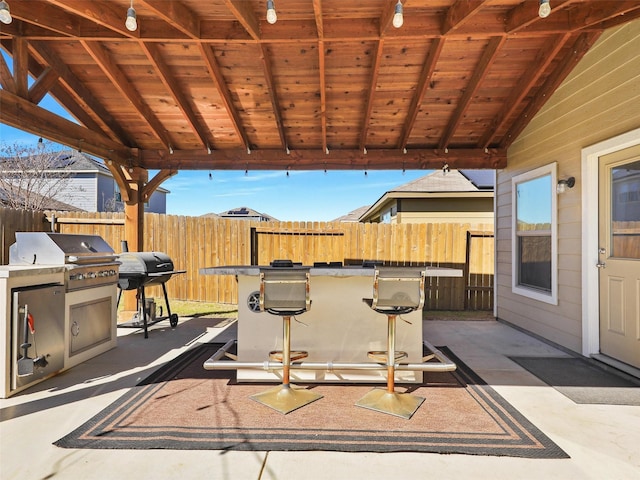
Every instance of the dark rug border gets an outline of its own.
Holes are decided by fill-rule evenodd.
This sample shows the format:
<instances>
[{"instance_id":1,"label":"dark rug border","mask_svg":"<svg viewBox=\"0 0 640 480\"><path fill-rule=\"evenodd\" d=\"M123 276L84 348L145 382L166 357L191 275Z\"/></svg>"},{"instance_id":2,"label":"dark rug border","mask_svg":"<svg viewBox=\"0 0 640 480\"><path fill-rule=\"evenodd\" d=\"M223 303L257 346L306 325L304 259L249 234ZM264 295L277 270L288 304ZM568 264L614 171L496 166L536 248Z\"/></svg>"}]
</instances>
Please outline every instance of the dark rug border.
<instances>
[{"instance_id":1,"label":"dark rug border","mask_svg":"<svg viewBox=\"0 0 640 480\"><path fill-rule=\"evenodd\" d=\"M173 432L164 427L154 432L148 430L137 435L127 432L127 439L107 439L112 432L99 430L99 425L123 408L161 387L207 350L213 352L221 347L223 343L208 343L197 345L156 370L107 407L76 429L52 444L62 448L111 449L126 449L143 450L154 449L187 450L278 451L327 451L383 453L404 452L478 455L557 459L570 458L565 452L501 396L447 347L437 347L456 364L457 370L453 374L461 384L471 388L491 405L495 404L492 413L501 417L519 436L519 440L493 441L491 445L477 446L476 438L429 437L429 444L393 445L399 438L411 443L422 431L406 432L405 437L389 437L389 443L382 445L378 442L384 439L384 432L374 431L350 431L377 441L375 446L363 443L341 443L350 436L337 431L329 432L320 445L314 435L299 431L277 432L271 435L262 433L240 439L243 435L230 429L222 433L218 430L204 440L201 432L188 433L183 430ZM283 434L293 437L290 441L278 443L278 439ZM91 437L83 438L86 433L97 429L100 433Z\"/></svg>"}]
</instances>

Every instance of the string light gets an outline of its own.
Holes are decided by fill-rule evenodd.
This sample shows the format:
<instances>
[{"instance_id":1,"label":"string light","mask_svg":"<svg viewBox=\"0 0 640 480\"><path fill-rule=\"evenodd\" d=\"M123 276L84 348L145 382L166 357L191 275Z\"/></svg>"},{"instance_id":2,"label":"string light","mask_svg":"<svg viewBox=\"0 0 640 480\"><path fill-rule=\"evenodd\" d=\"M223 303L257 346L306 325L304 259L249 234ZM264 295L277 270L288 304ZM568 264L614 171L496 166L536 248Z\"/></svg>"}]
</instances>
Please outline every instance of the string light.
<instances>
[{"instance_id":1,"label":"string light","mask_svg":"<svg viewBox=\"0 0 640 480\"><path fill-rule=\"evenodd\" d=\"M275 9L274 0L267 0L267 9L266 18L268 23L271 24L275 24L277 21L277 15Z\"/></svg>"},{"instance_id":2,"label":"string light","mask_svg":"<svg viewBox=\"0 0 640 480\"><path fill-rule=\"evenodd\" d=\"M538 14L540 18L546 18L550 15L551 11L550 0L540 0L539 11L538 9Z\"/></svg>"},{"instance_id":3,"label":"string light","mask_svg":"<svg viewBox=\"0 0 640 480\"><path fill-rule=\"evenodd\" d=\"M398 0L398 1L395 7L395 11L392 22L394 27L398 28L402 27L403 23L403 7L401 1L402 0Z\"/></svg>"},{"instance_id":4,"label":"string light","mask_svg":"<svg viewBox=\"0 0 640 480\"><path fill-rule=\"evenodd\" d=\"M125 23L126 28L130 31L136 31L138 26L137 23L137 17L135 9L133 7L133 0L131 0L130 6L128 10L127 11L127 17Z\"/></svg>"},{"instance_id":5,"label":"string light","mask_svg":"<svg viewBox=\"0 0 640 480\"><path fill-rule=\"evenodd\" d=\"M10 13L10 9L9 6L6 1L2 0L1 2L0 0L0 22L5 23L3 24L8 24L12 23L12 17Z\"/></svg>"}]
</instances>

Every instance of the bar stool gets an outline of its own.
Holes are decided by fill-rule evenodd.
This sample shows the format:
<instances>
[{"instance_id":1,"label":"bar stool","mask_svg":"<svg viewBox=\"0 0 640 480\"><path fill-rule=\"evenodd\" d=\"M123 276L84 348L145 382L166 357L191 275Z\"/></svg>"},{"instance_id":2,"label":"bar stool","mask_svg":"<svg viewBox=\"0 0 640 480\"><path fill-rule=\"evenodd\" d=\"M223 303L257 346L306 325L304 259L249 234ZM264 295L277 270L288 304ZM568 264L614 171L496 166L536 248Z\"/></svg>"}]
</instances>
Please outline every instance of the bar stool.
<instances>
[{"instance_id":1,"label":"bar stool","mask_svg":"<svg viewBox=\"0 0 640 480\"><path fill-rule=\"evenodd\" d=\"M395 392L395 376L396 362L407 357L406 352L396 351L395 342L397 317L422 308L424 304L424 294L425 272L417 268L397 267L378 267L374 273L373 298L363 298L364 302L376 312L387 315L387 351L369 351L368 356L387 365L387 389L377 388L369 392L356 402L357 406L409 419L423 402L424 398L406 393Z\"/></svg>"},{"instance_id":2,"label":"bar stool","mask_svg":"<svg viewBox=\"0 0 640 480\"><path fill-rule=\"evenodd\" d=\"M269 358L283 363L282 384L263 392L249 397L284 414L286 414L321 398L323 396L297 386L290 384L290 374L291 362L307 357L308 353L304 351L291 351L290 342L290 329L291 317L305 312L310 309L311 303L309 294L310 290L309 268L299 267L275 267L260 269L260 294L259 298L260 310L275 315L281 316L283 321L283 351L270 351Z\"/></svg>"}]
</instances>

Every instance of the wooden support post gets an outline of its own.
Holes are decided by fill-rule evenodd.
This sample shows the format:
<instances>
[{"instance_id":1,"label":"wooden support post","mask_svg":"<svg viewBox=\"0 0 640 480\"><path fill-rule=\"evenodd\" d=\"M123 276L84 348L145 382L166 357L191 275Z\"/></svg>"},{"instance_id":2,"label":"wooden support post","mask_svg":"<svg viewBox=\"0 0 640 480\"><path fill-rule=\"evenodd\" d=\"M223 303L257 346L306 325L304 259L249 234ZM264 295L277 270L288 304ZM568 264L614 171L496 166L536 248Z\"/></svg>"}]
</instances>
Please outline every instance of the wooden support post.
<instances>
[{"instance_id":1,"label":"wooden support post","mask_svg":"<svg viewBox=\"0 0 640 480\"><path fill-rule=\"evenodd\" d=\"M147 170L135 168L133 172L129 172L130 176L128 183L129 189L129 194L128 198L125 202L125 239L127 242L129 251L134 252L139 252L144 250L144 201L142 197L143 188L147 179ZM136 294L136 290L124 291L122 297L124 302L123 307L126 312L135 312L137 308Z\"/></svg>"}]
</instances>

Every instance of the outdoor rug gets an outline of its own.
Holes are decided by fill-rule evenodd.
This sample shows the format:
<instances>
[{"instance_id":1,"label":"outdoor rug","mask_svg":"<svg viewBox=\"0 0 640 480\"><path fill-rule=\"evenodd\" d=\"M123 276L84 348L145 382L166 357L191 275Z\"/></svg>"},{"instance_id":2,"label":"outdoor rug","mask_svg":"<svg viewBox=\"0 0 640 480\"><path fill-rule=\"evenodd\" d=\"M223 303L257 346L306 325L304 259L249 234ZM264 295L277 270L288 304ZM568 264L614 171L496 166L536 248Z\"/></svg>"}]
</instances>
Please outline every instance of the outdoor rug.
<instances>
[{"instance_id":1,"label":"outdoor rug","mask_svg":"<svg viewBox=\"0 0 640 480\"><path fill-rule=\"evenodd\" d=\"M610 372L593 364L586 359L571 357L521 357L515 356L509 358L558 391L573 401L578 404L595 404L640 406L640 383Z\"/></svg>"},{"instance_id":2,"label":"outdoor rug","mask_svg":"<svg viewBox=\"0 0 640 480\"><path fill-rule=\"evenodd\" d=\"M235 382L235 371L206 371L202 365L222 344L203 344L179 356L80 427L54 444L60 447L104 449L163 449L269 451L301 451L318 450L352 452L428 452L542 458L569 458L564 452L445 347L439 348L458 364L458 369L451 373L425 373L423 383L395 387L400 391L407 390L426 399L410 420L354 406L355 402L371 389L373 385L351 384L316 384L309 387L325 397L285 416L248 397L273 385Z\"/></svg>"}]
</instances>

